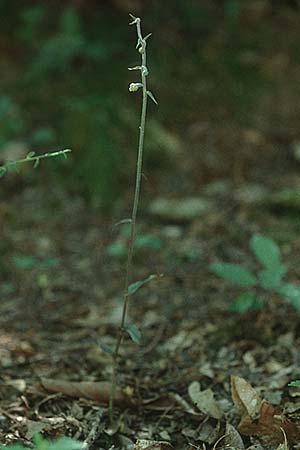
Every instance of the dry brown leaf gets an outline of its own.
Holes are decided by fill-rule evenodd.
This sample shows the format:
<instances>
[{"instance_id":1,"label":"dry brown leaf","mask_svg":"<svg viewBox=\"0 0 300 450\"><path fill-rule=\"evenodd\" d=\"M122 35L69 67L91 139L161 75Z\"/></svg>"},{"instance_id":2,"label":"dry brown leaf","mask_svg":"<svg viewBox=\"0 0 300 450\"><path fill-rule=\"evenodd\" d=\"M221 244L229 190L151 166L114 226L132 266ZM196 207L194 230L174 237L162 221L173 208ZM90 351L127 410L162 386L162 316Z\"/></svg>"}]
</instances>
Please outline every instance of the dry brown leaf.
<instances>
[{"instance_id":1,"label":"dry brown leaf","mask_svg":"<svg viewBox=\"0 0 300 450\"><path fill-rule=\"evenodd\" d=\"M231 376L231 393L233 401L239 413L243 416L249 416L253 419L257 418L259 414L261 405L261 399L253 387L244 379L240 377L236 376Z\"/></svg>"},{"instance_id":2,"label":"dry brown leaf","mask_svg":"<svg viewBox=\"0 0 300 450\"><path fill-rule=\"evenodd\" d=\"M210 417L220 420L222 417L223 413L216 400L215 400L213 391L210 389L208 389L201 391L199 382L195 381L189 385L188 390L189 395L194 405L196 405L199 410Z\"/></svg>"},{"instance_id":3,"label":"dry brown leaf","mask_svg":"<svg viewBox=\"0 0 300 450\"><path fill-rule=\"evenodd\" d=\"M259 437L265 443L271 445L283 443L284 436L291 445L300 441L300 423L290 421L282 416L280 409L273 406L266 401L261 399L256 392L248 382L242 378L234 376L231 379L232 397L235 405L242 416L238 429L242 434Z\"/></svg>"},{"instance_id":4,"label":"dry brown leaf","mask_svg":"<svg viewBox=\"0 0 300 450\"><path fill-rule=\"evenodd\" d=\"M71 397L81 397L93 400L101 404L107 404L109 400L111 388L111 383L107 382L72 382L64 380L58 380L41 378L41 384L43 388L50 392L61 393ZM116 389L115 402L118 406L128 407L134 405L134 401L131 396L127 394L120 389Z\"/></svg>"},{"instance_id":5,"label":"dry brown leaf","mask_svg":"<svg viewBox=\"0 0 300 450\"><path fill-rule=\"evenodd\" d=\"M265 443L272 444L278 444L283 443L283 430L289 443L290 444L299 443L300 439L300 423L290 421L281 416L279 408L274 407L266 401L263 401L261 407L260 416L258 421L254 422L252 420L249 416L243 418L238 428L240 432L246 435L255 435L262 439Z\"/></svg>"}]
</instances>

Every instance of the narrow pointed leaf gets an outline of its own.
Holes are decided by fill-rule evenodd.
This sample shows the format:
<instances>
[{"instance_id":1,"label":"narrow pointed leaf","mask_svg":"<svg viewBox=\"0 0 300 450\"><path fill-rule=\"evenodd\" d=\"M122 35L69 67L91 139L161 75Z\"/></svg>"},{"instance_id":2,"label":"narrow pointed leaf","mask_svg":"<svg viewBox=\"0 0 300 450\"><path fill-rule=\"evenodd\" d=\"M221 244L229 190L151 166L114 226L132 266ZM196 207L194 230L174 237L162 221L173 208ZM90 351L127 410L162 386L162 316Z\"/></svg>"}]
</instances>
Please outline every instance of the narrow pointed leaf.
<instances>
[{"instance_id":1,"label":"narrow pointed leaf","mask_svg":"<svg viewBox=\"0 0 300 450\"><path fill-rule=\"evenodd\" d=\"M38 167L40 162L39 157L37 160L36 158L33 168L37 168Z\"/></svg>"},{"instance_id":2,"label":"narrow pointed leaf","mask_svg":"<svg viewBox=\"0 0 300 450\"><path fill-rule=\"evenodd\" d=\"M153 280L158 278L157 275L154 275L152 274L145 279L140 281L138 281L129 285L128 290L128 294L131 295L132 295L144 285L149 282Z\"/></svg>"},{"instance_id":3,"label":"narrow pointed leaf","mask_svg":"<svg viewBox=\"0 0 300 450\"><path fill-rule=\"evenodd\" d=\"M7 171L7 168L5 166L1 166L0 169L0 178L4 176Z\"/></svg>"},{"instance_id":4,"label":"narrow pointed leaf","mask_svg":"<svg viewBox=\"0 0 300 450\"><path fill-rule=\"evenodd\" d=\"M147 90L147 94L156 105L158 105L158 103L153 94L151 91Z\"/></svg>"},{"instance_id":5,"label":"narrow pointed leaf","mask_svg":"<svg viewBox=\"0 0 300 450\"><path fill-rule=\"evenodd\" d=\"M126 331L129 335L133 342L139 344L141 340L141 333L137 326L133 323L130 323L124 326Z\"/></svg>"},{"instance_id":6,"label":"narrow pointed leaf","mask_svg":"<svg viewBox=\"0 0 300 450\"><path fill-rule=\"evenodd\" d=\"M114 351L112 347L106 344L102 343L100 343L99 346L104 352L108 354L113 355Z\"/></svg>"}]
</instances>

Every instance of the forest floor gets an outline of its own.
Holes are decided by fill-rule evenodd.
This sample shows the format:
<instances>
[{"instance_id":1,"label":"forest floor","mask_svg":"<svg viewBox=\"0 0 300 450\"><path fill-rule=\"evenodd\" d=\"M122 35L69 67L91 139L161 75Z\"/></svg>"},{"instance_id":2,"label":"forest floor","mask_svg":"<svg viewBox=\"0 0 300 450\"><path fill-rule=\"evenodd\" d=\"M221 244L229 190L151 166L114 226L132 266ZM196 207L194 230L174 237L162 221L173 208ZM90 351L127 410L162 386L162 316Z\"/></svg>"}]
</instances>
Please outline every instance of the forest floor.
<instances>
[{"instance_id":1,"label":"forest floor","mask_svg":"<svg viewBox=\"0 0 300 450\"><path fill-rule=\"evenodd\" d=\"M33 187L26 185L13 195L9 203L1 202L2 240L0 324L1 401L0 416L0 442L22 441L28 444L36 431L51 437L66 435L87 441L89 449L128 448L138 439L155 440L154 447L164 449L171 443L176 449L213 447L218 448L276 448L287 438L290 448L297 448L300 440L300 389L288 387L289 382L300 377L300 316L284 299L274 294L265 295L266 304L261 310L238 313L230 311L230 302L241 290L211 273L208 266L216 260L242 264L252 270L258 269L248 245L250 238L259 232L277 241L288 270L286 277L290 283L299 280L300 246L297 210L257 200L257 184L237 184L228 178L207 183L198 194L209 202L209 208L197 218L154 217L144 208L139 217L139 244L134 259L134 280L142 280L151 273L164 275L138 291L132 299L129 317L142 331L142 340L139 346L127 338L123 344L118 380L121 390L115 413L116 422L111 428L107 413L107 385L95 382L110 381L112 368L110 356L98 344L114 345L121 315L126 233L122 227L112 228L113 221L90 209L81 198L69 195L58 188L48 189L44 183ZM289 184L299 185L299 170L292 158L279 177L269 169L263 187L271 192Z\"/></svg>"}]
</instances>

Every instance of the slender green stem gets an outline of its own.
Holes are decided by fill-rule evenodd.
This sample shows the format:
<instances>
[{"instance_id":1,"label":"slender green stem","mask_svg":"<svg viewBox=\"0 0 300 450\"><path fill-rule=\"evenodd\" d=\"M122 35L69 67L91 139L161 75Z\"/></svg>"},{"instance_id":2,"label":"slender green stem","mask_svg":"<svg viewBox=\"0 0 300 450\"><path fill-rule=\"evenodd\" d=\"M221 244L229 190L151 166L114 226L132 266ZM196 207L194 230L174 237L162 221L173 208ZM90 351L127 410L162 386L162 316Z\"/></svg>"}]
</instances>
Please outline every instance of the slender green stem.
<instances>
[{"instance_id":1,"label":"slender green stem","mask_svg":"<svg viewBox=\"0 0 300 450\"><path fill-rule=\"evenodd\" d=\"M141 66L139 67L141 74L142 100L142 104L139 131L138 153L137 158L135 188L132 211L131 218L131 233L128 247L126 269L123 298L123 307L121 321L113 357L113 366L112 383L109 407L109 413L111 424L113 421L113 412L114 402L117 380L118 359L119 355L120 347L122 343L129 304L129 297L128 289L132 271L132 263L136 232L136 222L139 203L141 185L142 171L143 154L145 130L147 103L148 96L147 93L147 76L148 72L146 64L147 63L146 50L147 43L145 38L142 37L141 26L141 18L134 18L133 24L135 24L137 33L138 43L137 47L139 52L141 55Z\"/></svg>"}]
</instances>

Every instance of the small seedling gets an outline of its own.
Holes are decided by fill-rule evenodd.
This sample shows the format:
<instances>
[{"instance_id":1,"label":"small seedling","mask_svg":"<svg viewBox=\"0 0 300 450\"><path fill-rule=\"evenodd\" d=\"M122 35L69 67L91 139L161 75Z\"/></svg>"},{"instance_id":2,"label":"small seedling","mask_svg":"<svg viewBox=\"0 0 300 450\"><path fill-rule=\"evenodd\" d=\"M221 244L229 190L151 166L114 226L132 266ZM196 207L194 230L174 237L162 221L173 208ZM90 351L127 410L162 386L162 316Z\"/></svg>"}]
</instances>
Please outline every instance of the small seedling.
<instances>
[{"instance_id":1,"label":"small seedling","mask_svg":"<svg viewBox=\"0 0 300 450\"><path fill-rule=\"evenodd\" d=\"M250 309L259 309L263 307L266 299L256 293L260 291L265 294L277 293L287 300L296 310L300 311L300 284L284 283L283 278L286 273L287 269L281 260L280 250L277 244L270 238L260 235L254 235L250 241L250 247L259 263L262 267L255 275L248 269L239 264L223 263L215 263L210 266L210 270L219 276L239 286L247 288L247 290L232 301L231 306L231 310L237 312L242 313Z\"/></svg>"}]
</instances>

